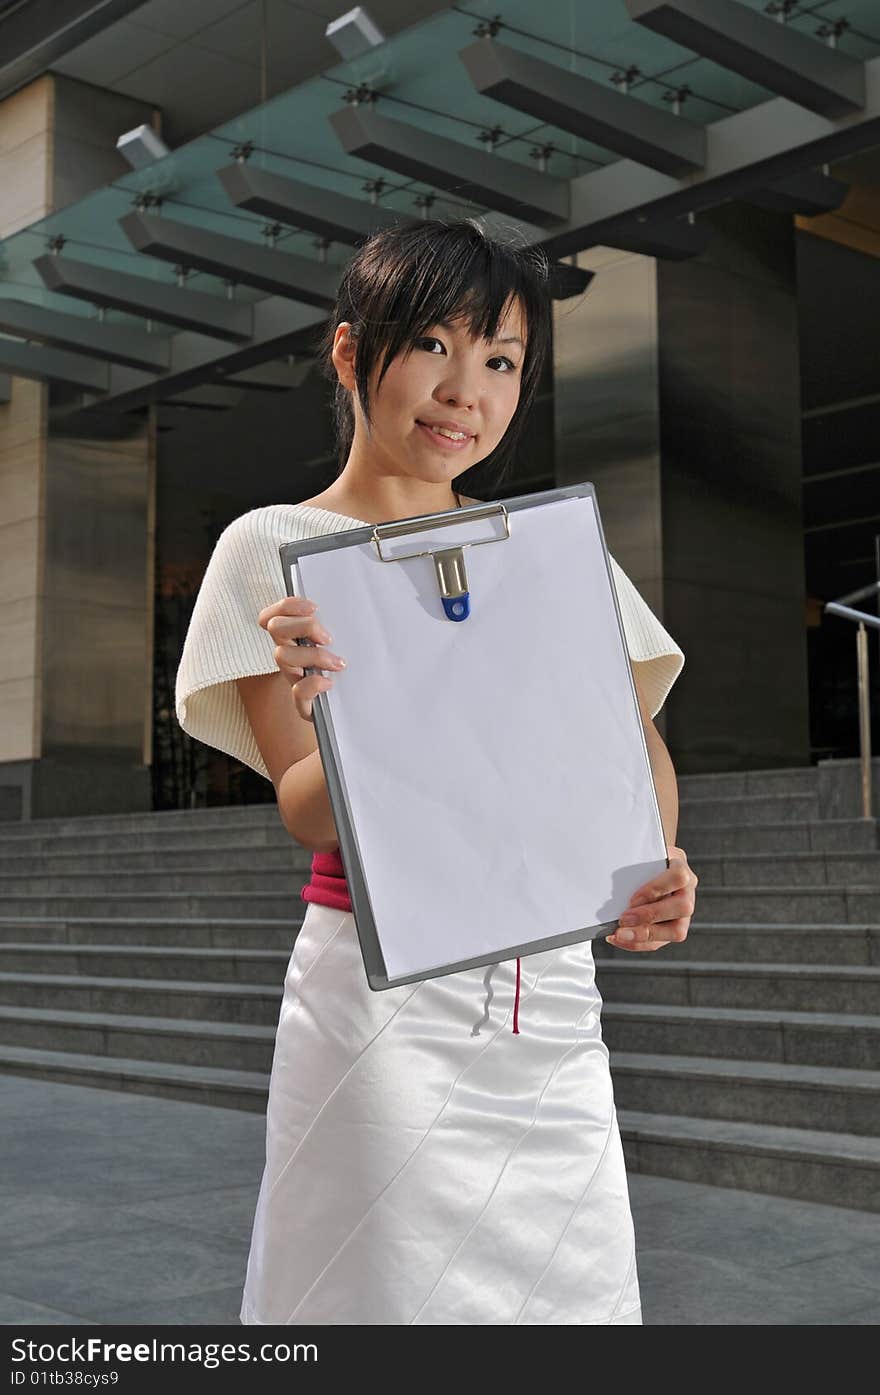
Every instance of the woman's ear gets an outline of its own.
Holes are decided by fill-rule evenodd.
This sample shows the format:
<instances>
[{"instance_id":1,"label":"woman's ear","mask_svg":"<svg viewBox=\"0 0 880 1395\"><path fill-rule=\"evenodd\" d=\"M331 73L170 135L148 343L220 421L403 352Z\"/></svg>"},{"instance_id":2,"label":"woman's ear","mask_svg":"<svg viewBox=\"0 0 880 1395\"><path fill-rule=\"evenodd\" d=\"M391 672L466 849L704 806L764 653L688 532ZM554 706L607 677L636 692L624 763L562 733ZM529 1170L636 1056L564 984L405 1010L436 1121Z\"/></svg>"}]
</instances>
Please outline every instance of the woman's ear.
<instances>
[{"instance_id":1,"label":"woman's ear","mask_svg":"<svg viewBox=\"0 0 880 1395\"><path fill-rule=\"evenodd\" d=\"M353 391L356 387L355 372L354 368L356 348L356 337L349 322L341 322L336 328L331 356L339 381L347 388Z\"/></svg>"}]
</instances>

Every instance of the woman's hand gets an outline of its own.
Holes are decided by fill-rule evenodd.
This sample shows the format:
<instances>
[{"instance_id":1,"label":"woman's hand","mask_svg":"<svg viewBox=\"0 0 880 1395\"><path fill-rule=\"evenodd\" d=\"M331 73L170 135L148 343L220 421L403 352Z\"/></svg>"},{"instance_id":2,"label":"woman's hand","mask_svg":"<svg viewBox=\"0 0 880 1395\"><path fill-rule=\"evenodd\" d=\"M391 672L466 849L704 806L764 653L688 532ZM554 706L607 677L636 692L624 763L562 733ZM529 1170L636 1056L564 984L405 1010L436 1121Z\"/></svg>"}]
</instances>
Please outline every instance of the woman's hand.
<instances>
[{"instance_id":1,"label":"woman's hand","mask_svg":"<svg viewBox=\"0 0 880 1395\"><path fill-rule=\"evenodd\" d=\"M634 892L628 904L629 909L621 915L617 931L605 937L607 942L617 947L632 950L656 950L671 942L679 942L686 939L695 904L695 890L699 879L689 866L685 851L675 846L666 848L671 867Z\"/></svg>"},{"instance_id":2,"label":"woman's hand","mask_svg":"<svg viewBox=\"0 0 880 1395\"><path fill-rule=\"evenodd\" d=\"M289 596L263 609L259 614L258 622L270 635L275 642L274 660L291 686L297 711L304 720L312 722L312 704L316 695L332 686L333 679L318 673L304 675L304 668L339 670L345 668L345 661L325 647L308 648L298 645L297 640L303 638L318 646L325 646L333 639L316 619L316 604L307 598Z\"/></svg>"}]
</instances>

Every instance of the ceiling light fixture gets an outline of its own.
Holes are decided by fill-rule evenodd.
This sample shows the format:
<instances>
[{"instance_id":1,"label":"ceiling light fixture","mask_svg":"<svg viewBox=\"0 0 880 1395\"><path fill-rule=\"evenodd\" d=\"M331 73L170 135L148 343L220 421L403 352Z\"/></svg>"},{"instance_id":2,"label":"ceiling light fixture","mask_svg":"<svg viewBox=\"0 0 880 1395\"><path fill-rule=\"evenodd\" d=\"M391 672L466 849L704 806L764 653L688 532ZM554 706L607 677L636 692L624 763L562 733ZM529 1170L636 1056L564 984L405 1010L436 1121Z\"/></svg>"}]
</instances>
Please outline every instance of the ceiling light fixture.
<instances>
[{"instance_id":1,"label":"ceiling light fixture","mask_svg":"<svg viewBox=\"0 0 880 1395\"><path fill-rule=\"evenodd\" d=\"M121 135L116 142L116 148L134 169L140 169L170 154L169 149L149 125L143 124Z\"/></svg>"},{"instance_id":2,"label":"ceiling light fixture","mask_svg":"<svg viewBox=\"0 0 880 1395\"><path fill-rule=\"evenodd\" d=\"M345 60L351 60L362 56L385 42L385 36L362 6L357 6L328 24L324 34Z\"/></svg>"}]
</instances>

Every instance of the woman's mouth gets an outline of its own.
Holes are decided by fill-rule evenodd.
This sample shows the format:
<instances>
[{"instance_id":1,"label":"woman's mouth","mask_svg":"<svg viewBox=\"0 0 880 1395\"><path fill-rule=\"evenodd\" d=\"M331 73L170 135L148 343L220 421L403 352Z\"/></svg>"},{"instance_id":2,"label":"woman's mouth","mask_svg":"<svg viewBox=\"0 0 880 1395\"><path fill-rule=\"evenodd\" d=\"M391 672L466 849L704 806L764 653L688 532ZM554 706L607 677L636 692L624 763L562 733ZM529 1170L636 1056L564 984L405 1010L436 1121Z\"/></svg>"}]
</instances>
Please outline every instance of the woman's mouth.
<instances>
[{"instance_id":1,"label":"woman's mouth","mask_svg":"<svg viewBox=\"0 0 880 1395\"><path fill-rule=\"evenodd\" d=\"M448 450L460 450L466 447L475 439L473 435L467 434L444 434L446 429L437 430L417 420L417 425L434 444Z\"/></svg>"}]
</instances>

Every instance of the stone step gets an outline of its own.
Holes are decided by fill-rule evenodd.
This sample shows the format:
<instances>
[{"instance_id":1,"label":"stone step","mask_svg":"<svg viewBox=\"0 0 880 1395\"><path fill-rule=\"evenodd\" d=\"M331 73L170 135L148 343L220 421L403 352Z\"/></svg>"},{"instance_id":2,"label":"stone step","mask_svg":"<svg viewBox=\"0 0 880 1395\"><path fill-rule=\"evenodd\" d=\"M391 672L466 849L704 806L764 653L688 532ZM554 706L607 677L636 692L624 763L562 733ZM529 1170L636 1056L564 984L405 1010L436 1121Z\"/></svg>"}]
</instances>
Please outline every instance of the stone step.
<instances>
[{"instance_id":1,"label":"stone step","mask_svg":"<svg viewBox=\"0 0 880 1395\"><path fill-rule=\"evenodd\" d=\"M268 1093L268 1075L261 1072L108 1057L82 1053L0 1045L0 1072L34 1078L182 1100L191 1103L265 1113Z\"/></svg>"},{"instance_id":2,"label":"stone step","mask_svg":"<svg viewBox=\"0 0 880 1395\"><path fill-rule=\"evenodd\" d=\"M98 892L110 889L148 891L158 885L169 890L199 890L210 886L205 879L221 876L229 880L240 871L239 886L242 891L274 871L293 872L302 886L310 874L311 854L291 843L278 847L242 848L217 842L203 849L182 848L111 855L99 853L5 854L0 854L0 897L40 889L58 893L87 887ZM730 854L695 854L691 840L689 859L704 886L784 885L789 886L880 885L880 852L876 849L785 852L754 852Z\"/></svg>"},{"instance_id":3,"label":"stone step","mask_svg":"<svg viewBox=\"0 0 880 1395\"><path fill-rule=\"evenodd\" d=\"M681 961L681 945L673 945L664 960L619 952L611 956L597 956L602 995L606 1002L647 1002L686 1005L870 1014L880 1010L880 966L863 964L799 964L795 962ZM80 944L65 941L28 943L14 940L0 943L0 970L6 975L34 977L37 983L55 975L75 983L77 976L143 980L172 978L198 987L210 982L268 984L267 969L283 968L290 958L286 946L276 949L167 946Z\"/></svg>"},{"instance_id":4,"label":"stone step","mask_svg":"<svg viewBox=\"0 0 880 1395\"><path fill-rule=\"evenodd\" d=\"M649 956L652 964L695 960L746 963L782 963L864 965L880 964L880 925L861 923L769 924L763 921L747 922L704 921L694 917L686 940L669 945ZM601 937L592 942L596 963L632 961L645 955L610 947Z\"/></svg>"},{"instance_id":5,"label":"stone step","mask_svg":"<svg viewBox=\"0 0 880 1395\"><path fill-rule=\"evenodd\" d=\"M880 1017L870 1015L688 1006L646 1003L605 1002L601 1014L603 1039L610 1052L619 1051L764 1061L806 1066L829 1066L858 1070L880 1070ZM529 1030L521 1011L520 1030Z\"/></svg>"},{"instance_id":6,"label":"stone step","mask_svg":"<svg viewBox=\"0 0 880 1395\"><path fill-rule=\"evenodd\" d=\"M64 816L13 823L9 821L0 822L0 842L39 835L58 838L73 834L128 833L145 830L154 832L196 828L217 829L232 821L249 823L253 826L277 825L279 820L277 802L273 801L258 805L218 806L206 809L131 812L114 814Z\"/></svg>"},{"instance_id":7,"label":"stone step","mask_svg":"<svg viewBox=\"0 0 880 1395\"><path fill-rule=\"evenodd\" d=\"M72 832L65 834L19 834L14 838L0 837L0 865L12 857L106 853L120 856L133 852L176 852L214 850L220 843L241 848L291 848L308 865L312 853L296 844L282 826L276 814L273 822L257 824L233 818L229 819L207 828L186 824L175 830L94 833ZM692 854L825 850L856 851L880 847L878 820L848 819L809 820L743 825L720 823L708 826L698 820L689 824L683 808L679 842ZM37 821L22 827L39 828L46 821Z\"/></svg>"},{"instance_id":8,"label":"stone step","mask_svg":"<svg viewBox=\"0 0 880 1395\"><path fill-rule=\"evenodd\" d=\"M304 908L295 879L292 875L290 889L258 892L237 895L222 891L194 893L183 892L151 893L128 892L123 895L107 893L60 894L42 893L7 895L2 902L4 918L43 919L121 918L126 919L166 919L178 921L201 917L252 920L301 921Z\"/></svg>"},{"instance_id":9,"label":"stone step","mask_svg":"<svg viewBox=\"0 0 880 1395\"><path fill-rule=\"evenodd\" d=\"M62 836L54 834L22 834L13 839L0 837L0 858L41 855L104 853L125 859L129 852L172 851L191 849L202 852L222 844L241 848L250 847L292 848L305 858L311 858L311 853L296 843L286 831L277 818L271 823L257 823L230 819L209 827L184 825L172 830L92 833L71 832ZM42 820L23 827L40 828Z\"/></svg>"},{"instance_id":10,"label":"stone step","mask_svg":"<svg viewBox=\"0 0 880 1395\"><path fill-rule=\"evenodd\" d=\"M699 876L701 887L742 887L779 885L802 888L837 886L880 886L880 851L812 851L797 853L756 853L698 856L688 849L688 860Z\"/></svg>"},{"instance_id":11,"label":"stone step","mask_svg":"<svg viewBox=\"0 0 880 1395\"><path fill-rule=\"evenodd\" d=\"M0 1043L24 1048L77 1053L268 1073L271 1067L276 1026L107 1013L70 1011L0 1005Z\"/></svg>"},{"instance_id":12,"label":"stone step","mask_svg":"<svg viewBox=\"0 0 880 1395\"><path fill-rule=\"evenodd\" d=\"M0 942L0 972L7 974L83 975L87 978L155 979L160 978L212 982L257 984L283 981L290 956L286 949L194 948L174 945L160 946L106 944L74 945L63 943Z\"/></svg>"},{"instance_id":13,"label":"stone step","mask_svg":"<svg viewBox=\"0 0 880 1395\"><path fill-rule=\"evenodd\" d=\"M628 1171L867 1210L880 1211L880 1139L814 1130L621 1109L618 1118Z\"/></svg>"},{"instance_id":14,"label":"stone step","mask_svg":"<svg viewBox=\"0 0 880 1395\"><path fill-rule=\"evenodd\" d=\"M277 888L278 874L255 879L263 884L246 891L238 885L228 889L197 888L173 890L167 885L181 879L182 873L170 873L159 890L139 891L116 885L113 892L89 890L90 873L82 892L37 890L2 894L4 917L41 918L104 916L187 919L215 914L244 919L281 919L303 905L299 893L304 882L302 874L290 873L288 888ZM776 924L795 923L880 923L880 885L807 887L783 886L718 887L699 883L697 910L693 923L725 921ZM153 874L115 874L111 881L128 881ZM229 878L247 878L247 873L235 872Z\"/></svg>"},{"instance_id":15,"label":"stone step","mask_svg":"<svg viewBox=\"0 0 880 1395\"><path fill-rule=\"evenodd\" d=\"M795 885L707 886L700 881L697 891L697 904L692 924L697 925L701 921L744 921L752 923L760 919L769 925L799 922L880 923L880 886L848 884L807 887Z\"/></svg>"},{"instance_id":16,"label":"stone step","mask_svg":"<svg viewBox=\"0 0 880 1395\"><path fill-rule=\"evenodd\" d=\"M880 825L876 819L831 819L814 821L768 823L741 826L729 823L710 825L680 822L677 841L687 851L689 859L717 854L765 853L823 851L859 852L880 848Z\"/></svg>"},{"instance_id":17,"label":"stone step","mask_svg":"<svg viewBox=\"0 0 880 1395\"><path fill-rule=\"evenodd\" d=\"M134 945L229 949L273 949L291 951L305 912L305 903L291 906L291 914L281 919L209 916L205 917L31 916L0 917L0 943L50 943L77 945ZM692 924L687 940L667 946L650 960L653 964L695 960L755 963L880 964L880 925L860 923L770 924L763 922L698 922ZM597 964L635 958L627 951L612 948L600 937L591 942Z\"/></svg>"},{"instance_id":18,"label":"stone step","mask_svg":"<svg viewBox=\"0 0 880 1395\"><path fill-rule=\"evenodd\" d=\"M210 823L234 817L266 821L278 818L277 807L273 799L260 804L219 806L205 808L155 811L149 810L110 814L63 816L31 821L31 825L52 834L74 831L129 830L140 827L171 826L183 823ZM764 794L813 792L818 776L818 766L808 766L698 774L682 774L678 776L679 789L690 797L692 792L699 792L704 796L717 790L720 795L737 794ZM0 838L17 836L22 824L0 823Z\"/></svg>"},{"instance_id":19,"label":"stone step","mask_svg":"<svg viewBox=\"0 0 880 1395\"><path fill-rule=\"evenodd\" d=\"M289 954L303 919L305 903L300 902L299 908L294 907L290 918L280 921L214 917L185 919L130 917L0 917L0 943L28 943L45 941L57 944L81 945L172 946L194 948L284 950Z\"/></svg>"},{"instance_id":20,"label":"stone step","mask_svg":"<svg viewBox=\"0 0 880 1395\"><path fill-rule=\"evenodd\" d=\"M677 780L680 792L688 798L697 798L798 793L812 793L816 789L818 778L818 766L789 767L760 770L738 771L678 775Z\"/></svg>"},{"instance_id":21,"label":"stone step","mask_svg":"<svg viewBox=\"0 0 880 1395\"><path fill-rule=\"evenodd\" d=\"M880 1071L857 1070L748 1061L710 1060L698 1057L611 1052L615 1102L620 1108L781 1126L880 1137Z\"/></svg>"},{"instance_id":22,"label":"stone step","mask_svg":"<svg viewBox=\"0 0 880 1395\"><path fill-rule=\"evenodd\" d=\"M629 1172L664 1176L873 1211L880 1210L880 1140L856 1134L696 1117L618 1107L617 1114ZM186 1100L190 1102L265 1112L268 1076L260 1071L178 1064L98 1054L0 1045L0 1070L9 1073Z\"/></svg>"},{"instance_id":23,"label":"stone step","mask_svg":"<svg viewBox=\"0 0 880 1395\"><path fill-rule=\"evenodd\" d=\"M604 1040L610 1052L694 1056L870 1070L880 1069L880 1018L855 1014L815 1014L641 1004L605 1003L602 1015ZM247 1014L258 1018L269 995L252 994L248 985L240 985L228 1008L239 1016L223 1021L179 1014L196 1011L210 992L219 1000L218 984L192 995L189 1008L177 983L165 987L166 999L176 1015L3 1004L0 1008L0 1040L11 1045L260 1070L269 1070L280 996L279 988L272 1023L241 1020ZM521 1020L521 1031L529 1031L528 1019ZM152 991L148 985L140 984L145 994Z\"/></svg>"},{"instance_id":24,"label":"stone step","mask_svg":"<svg viewBox=\"0 0 880 1395\"><path fill-rule=\"evenodd\" d=\"M28 875L0 873L0 904L6 909L17 898L39 894L78 897L86 895L107 895L112 893L119 897L151 895L158 893L197 895L218 892L224 896L242 898L271 887L278 889L285 883L296 895L308 879L307 869L289 864L283 868L263 868L248 860L244 868L221 866L209 871L196 867L141 871L105 864L103 870L35 873Z\"/></svg>"},{"instance_id":25,"label":"stone step","mask_svg":"<svg viewBox=\"0 0 880 1395\"><path fill-rule=\"evenodd\" d=\"M621 1123L636 1111L773 1126L781 1129L810 1130L812 1122L821 1122L830 1140L833 1134L871 1139L873 1134L862 1127L870 1111L876 1112L880 1098L877 1080L869 1080L870 1072L820 1071L736 1063L617 1054L612 1062L616 1106ZM213 1105L264 1112L269 1078L261 1072L116 1058L90 1054L0 1045L0 1071L98 1087L120 1089ZM699 1116L687 1115L688 1107L701 1109Z\"/></svg>"},{"instance_id":26,"label":"stone step","mask_svg":"<svg viewBox=\"0 0 880 1395\"><path fill-rule=\"evenodd\" d=\"M694 825L735 824L741 826L770 823L815 821L819 818L818 795L814 793L736 795L697 797L679 794L679 821L683 831Z\"/></svg>"},{"instance_id":27,"label":"stone step","mask_svg":"<svg viewBox=\"0 0 880 1395\"><path fill-rule=\"evenodd\" d=\"M286 950L289 954L305 913L305 903L293 904L290 915L280 919L209 916L205 917L33 916L0 917L0 943L50 943L78 945L132 945ZM751 963L880 964L880 924L826 923L784 925L761 922L702 922L692 923L688 938L651 956L652 963L717 960ZM634 959L630 952L612 948L600 937L591 942L596 963Z\"/></svg>"},{"instance_id":28,"label":"stone step","mask_svg":"<svg viewBox=\"0 0 880 1395\"><path fill-rule=\"evenodd\" d=\"M734 1008L880 1016L880 966L803 965L779 963L742 964L731 961L678 963L640 955L603 962L596 973L604 1003ZM9 943L0 945L0 1000L47 1006L71 1005L53 1001L39 1002L23 988L23 998L12 996L14 983L45 984L61 993L66 985L100 984L117 997L122 984L156 994L171 979L181 989L207 990L211 984L224 985L230 993L240 984L255 985L273 993L283 981L290 956L286 949L274 950L163 947ZM126 1011L125 1007L94 1001L87 1004L107 1011ZM144 1006L136 1009L147 1014L155 1009ZM201 1010L187 1015L210 1016Z\"/></svg>"},{"instance_id":29,"label":"stone step","mask_svg":"<svg viewBox=\"0 0 880 1395\"><path fill-rule=\"evenodd\" d=\"M11 878L26 878L25 890L30 889L39 876L50 889L61 890L58 879L70 875L93 878L96 885L110 877L118 877L121 870L127 874L148 874L165 879L170 872L212 874L237 870L267 874L273 871L295 871L303 881L308 879L312 855L288 839L288 845L247 847L222 843L216 839L204 848L183 847L120 853L94 852L0 853L0 896L15 888Z\"/></svg>"},{"instance_id":30,"label":"stone step","mask_svg":"<svg viewBox=\"0 0 880 1395\"><path fill-rule=\"evenodd\" d=\"M145 830L128 833L100 833L37 834L0 838L0 865L8 865L8 859L52 855L108 854L127 862L129 852L171 852L182 857L189 852L213 852L219 847L293 849L295 857L310 865L312 853L299 846L276 818L272 823L235 823L231 820L208 827L185 824L178 830ZM693 856L718 852L805 852L809 850L855 852L880 847L880 823L875 819L788 819L783 822L747 823L688 821L688 806L683 806L678 842ZM21 827L38 827L44 819Z\"/></svg>"},{"instance_id":31,"label":"stone step","mask_svg":"<svg viewBox=\"0 0 880 1395\"><path fill-rule=\"evenodd\" d=\"M880 1016L880 965L868 966L738 963L733 961L676 963L674 959L660 962L657 954L639 954L603 963L596 976L604 1002L646 1003L793 1011ZM0 953L0 966L7 968L5 957Z\"/></svg>"},{"instance_id":32,"label":"stone step","mask_svg":"<svg viewBox=\"0 0 880 1395\"><path fill-rule=\"evenodd\" d=\"M176 979L124 978L37 973L0 973L0 1005L52 1009L89 1014L118 1014L228 1023L255 1024L269 1027L277 1025L283 986L283 972L274 983L211 982Z\"/></svg>"}]
</instances>

